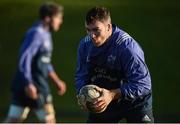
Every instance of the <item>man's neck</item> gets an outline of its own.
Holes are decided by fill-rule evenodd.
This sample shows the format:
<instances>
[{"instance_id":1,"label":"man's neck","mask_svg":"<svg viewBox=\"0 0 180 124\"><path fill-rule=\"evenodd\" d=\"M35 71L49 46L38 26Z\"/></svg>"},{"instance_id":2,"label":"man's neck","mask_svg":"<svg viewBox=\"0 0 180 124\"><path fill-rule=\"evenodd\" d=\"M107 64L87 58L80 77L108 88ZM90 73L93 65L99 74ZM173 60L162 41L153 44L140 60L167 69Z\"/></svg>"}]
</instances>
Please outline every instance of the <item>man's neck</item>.
<instances>
[{"instance_id":1,"label":"man's neck","mask_svg":"<svg viewBox=\"0 0 180 124\"><path fill-rule=\"evenodd\" d=\"M46 22L42 21L42 25L44 29L44 30L49 31L50 31L49 23L48 25Z\"/></svg>"}]
</instances>

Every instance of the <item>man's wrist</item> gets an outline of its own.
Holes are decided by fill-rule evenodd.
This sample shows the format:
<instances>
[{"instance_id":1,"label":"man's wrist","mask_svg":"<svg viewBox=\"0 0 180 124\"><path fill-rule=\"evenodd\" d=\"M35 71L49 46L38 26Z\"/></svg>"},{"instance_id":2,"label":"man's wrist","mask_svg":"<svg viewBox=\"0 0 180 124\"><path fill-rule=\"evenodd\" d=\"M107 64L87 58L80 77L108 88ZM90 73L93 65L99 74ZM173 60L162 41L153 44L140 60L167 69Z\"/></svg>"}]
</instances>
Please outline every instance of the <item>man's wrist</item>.
<instances>
[{"instance_id":1,"label":"man's wrist","mask_svg":"<svg viewBox=\"0 0 180 124\"><path fill-rule=\"evenodd\" d=\"M121 93L120 89L112 89L114 90L109 90L111 91L112 99L113 100L119 99L121 97Z\"/></svg>"}]
</instances>

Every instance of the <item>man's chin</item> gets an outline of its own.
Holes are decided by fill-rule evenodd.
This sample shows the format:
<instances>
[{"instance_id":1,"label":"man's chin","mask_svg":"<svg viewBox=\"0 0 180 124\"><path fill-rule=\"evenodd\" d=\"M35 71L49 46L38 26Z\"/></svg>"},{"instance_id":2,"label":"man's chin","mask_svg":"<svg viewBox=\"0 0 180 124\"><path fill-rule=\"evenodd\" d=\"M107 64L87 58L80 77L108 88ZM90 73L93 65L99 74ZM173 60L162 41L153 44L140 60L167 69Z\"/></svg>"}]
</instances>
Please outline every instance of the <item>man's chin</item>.
<instances>
[{"instance_id":1,"label":"man's chin","mask_svg":"<svg viewBox=\"0 0 180 124\"><path fill-rule=\"evenodd\" d=\"M96 47L100 47L102 45L99 43L93 43Z\"/></svg>"},{"instance_id":2,"label":"man's chin","mask_svg":"<svg viewBox=\"0 0 180 124\"><path fill-rule=\"evenodd\" d=\"M60 29L58 28L53 29L54 32L56 32Z\"/></svg>"},{"instance_id":3,"label":"man's chin","mask_svg":"<svg viewBox=\"0 0 180 124\"><path fill-rule=\"evenodd\" d=\"M60 27L56 28L51 27L50 30L54 32L55 32L59 31Z\"/></svg>"}]
</instances>

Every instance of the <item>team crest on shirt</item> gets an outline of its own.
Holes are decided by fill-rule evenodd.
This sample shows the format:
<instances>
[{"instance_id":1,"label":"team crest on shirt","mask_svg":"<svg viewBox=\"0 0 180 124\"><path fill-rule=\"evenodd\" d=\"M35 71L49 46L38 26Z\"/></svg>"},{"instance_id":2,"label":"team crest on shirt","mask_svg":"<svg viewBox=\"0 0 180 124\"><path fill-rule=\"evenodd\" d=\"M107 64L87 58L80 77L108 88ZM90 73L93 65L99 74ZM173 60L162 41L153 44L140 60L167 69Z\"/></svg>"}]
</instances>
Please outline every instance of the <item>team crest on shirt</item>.
<instances>
[{"instance_id":1,"label":"team crest on shirt","mask_svg":"<svg viewBox=\"0 0 180 124\"><path fill-rule=\"evenodd\" d=\"M115 60L116 60L116 56L113 56L112 54L107 57L107 62L110 64L114 64Z\"/></svg>"},{"instance_id":2,"label":"team crest on shirt","mask_svg":"<svg viewBox=\"0 0 180 124\"><path fill-rule=\"evenodd\" d=\"M86 62L90 62L89 55L88 57L87 55Z\"/></svg>"}]
</instances>

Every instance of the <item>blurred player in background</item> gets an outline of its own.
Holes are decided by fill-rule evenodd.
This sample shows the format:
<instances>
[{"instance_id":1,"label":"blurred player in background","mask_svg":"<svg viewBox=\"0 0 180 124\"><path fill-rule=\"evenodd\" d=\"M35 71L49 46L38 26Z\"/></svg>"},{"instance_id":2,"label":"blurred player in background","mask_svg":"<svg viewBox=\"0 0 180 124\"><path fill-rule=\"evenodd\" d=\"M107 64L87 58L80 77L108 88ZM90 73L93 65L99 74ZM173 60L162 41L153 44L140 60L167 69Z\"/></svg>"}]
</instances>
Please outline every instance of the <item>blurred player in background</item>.
<instances>
[{"instance_id":1,"label":"blurred player in background","mask_svg":"<svg viewBox=\"0 0 180 124\"><path fill-rule=\"evenodd\" d=\"M35 112L38 118L41 122L48 123L56 123L54 108L52 102L52 98L49 87L48 82L48 77L50 77L53 81L57 87L59 95L63 95L66 91L66 84L59 78L55 72L51 63L51 56L53 48L52 44L51 31L58 31L62 23L63 19L63 7L55 3L50 2L42 5L39 11L40 20L31 27L26 33L21 46L19 56L19 61L16 75L14 80L12 84L12 100L9 111L8 116L6 120L7 123L14 122L21 122L25 120L30 110Z\"/></svg>"},{"instance_id":2,"label":"blurred player in background","mask_svg":"<svg viewBox=\"0 0 180 124\"><path fill-rule=\"evenodd\" d=\"M111 23L111 19L109 10L104 7L94 7L87 13L86 18L85 25L87 32L87 36L81 40L79 47L78 54L78 64L76 74L76 86L77 92L85 85L89 84L93 84L98 86L98 90L102 92L102 96L94 100L92 107L98 112L106 108L105 112L99 113L89 113L89 116L87 122L111 122L116 123L124 117L128 122L133 122L135 123L142 122L146 123L153 122L152 103L151 79L149 71L147 66L145 62L144 53L139 45L130 35ZM87 108L86 105L80 105L85 109Z\"/></svg>"}]
</instances>

